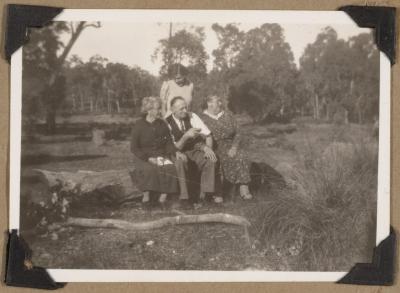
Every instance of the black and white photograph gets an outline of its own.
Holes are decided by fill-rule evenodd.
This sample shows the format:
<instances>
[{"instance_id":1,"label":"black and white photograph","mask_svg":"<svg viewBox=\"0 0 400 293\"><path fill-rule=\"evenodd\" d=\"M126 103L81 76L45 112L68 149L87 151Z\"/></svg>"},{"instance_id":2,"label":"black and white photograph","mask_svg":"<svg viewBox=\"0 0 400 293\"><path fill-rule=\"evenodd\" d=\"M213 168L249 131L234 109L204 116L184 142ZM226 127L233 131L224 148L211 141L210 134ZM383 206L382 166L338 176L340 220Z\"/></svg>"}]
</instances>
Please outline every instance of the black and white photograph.
<instances>
[{"instance_id":1,"label":"black and white photograph","mask_svg":"<svg viewBox=\"0 0 400 293\"><path fill-rule=\"evenodd\" d=\"M390 148L390 61L377 49L373 29L358 27L345 12L311 11L79 10L67 9L45 26L27 30L28 42L11 57L11 101L10 227L16 228L32 250L32 264L48 269L55 281L337 281L356 264L371 262L374 246L389 234Z\"/></svg>"}]
</instances>

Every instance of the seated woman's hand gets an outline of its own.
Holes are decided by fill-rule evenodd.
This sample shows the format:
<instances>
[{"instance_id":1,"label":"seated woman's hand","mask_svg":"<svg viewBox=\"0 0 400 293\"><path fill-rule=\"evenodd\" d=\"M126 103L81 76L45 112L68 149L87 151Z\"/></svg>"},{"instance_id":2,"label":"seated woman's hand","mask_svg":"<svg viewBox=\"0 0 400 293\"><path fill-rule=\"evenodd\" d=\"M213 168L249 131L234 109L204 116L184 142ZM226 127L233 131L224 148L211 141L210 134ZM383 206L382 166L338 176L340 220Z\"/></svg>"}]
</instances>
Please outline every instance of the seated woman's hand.
<instances>
[{"instance_id":1,"label":"seated woman's hand","mask_svg":"<svg viewBox=\"0 0 400 293\"><path fill-rule=\"evenodd\" d=\"M176 159L179 160L184 161L182 162L187 162L187 157L184 153L177 151L176 154Z\"/></svg>"},{"instance_id":2,"label":"seated woman's hand","mask_svg":"<svg viewBox=\"0 0 400 293\"><path fill-rule=\"evenodd\" d=\"M237 147L233 146L228 150L228 153L227 153L230 158L235 157L237 153Z\"/></svg>"},{"instance_id":3,"label":"seated woman's hand","mask_svg":"<svg viewBox=\"0 0 400 293\"><path fill-rule=\"evenodd\" d=\"M151 157L148 159L148 162L153 164L157 165L157 158Z\"/></svg>"},{"instance_id":4,"label":"seated woman's hand","mask_svg":"<svg viewBox=\"0 0 400 293\"><path fill-rule=\"evenodd\" d=\"M217 163L217 158L213 150L208 146L204 146L203 150L205 154L204 156L208 159L215 163L216 161Z\"/></svg>"}]
</instances>

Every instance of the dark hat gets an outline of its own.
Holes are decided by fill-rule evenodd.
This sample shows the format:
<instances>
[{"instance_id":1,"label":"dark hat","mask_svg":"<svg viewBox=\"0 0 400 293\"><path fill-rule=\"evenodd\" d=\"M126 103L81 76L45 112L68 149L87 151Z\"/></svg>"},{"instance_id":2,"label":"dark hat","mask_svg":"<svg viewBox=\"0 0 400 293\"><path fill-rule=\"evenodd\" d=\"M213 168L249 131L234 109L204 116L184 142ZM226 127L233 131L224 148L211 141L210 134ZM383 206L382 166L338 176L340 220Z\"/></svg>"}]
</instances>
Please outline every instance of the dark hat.
<instances>
[{"instance_id":1,"label":"dark hat","mask_svg":"<svg viewBox=\"0 0 400 293\"><path fill-rule=\"evenodd\" d=\"M180 74L183 76L187 76L188 72L187 68L181 64L180 63L176 63L171 65L168 67L168 76L171 78L175 77L176 75Z\"/></svg>"}]
</instances>

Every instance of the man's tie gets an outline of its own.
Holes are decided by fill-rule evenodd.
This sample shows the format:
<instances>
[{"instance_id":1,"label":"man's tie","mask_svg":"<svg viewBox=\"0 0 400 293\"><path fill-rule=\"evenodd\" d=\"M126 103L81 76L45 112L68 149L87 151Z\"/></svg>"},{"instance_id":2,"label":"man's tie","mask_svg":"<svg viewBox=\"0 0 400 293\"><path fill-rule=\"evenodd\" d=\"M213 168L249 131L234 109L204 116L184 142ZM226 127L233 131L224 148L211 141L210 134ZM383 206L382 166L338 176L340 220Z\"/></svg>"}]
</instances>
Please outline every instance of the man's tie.
<instances>
[{"instance_id":1,"label":"man's tie","mask_svg":"<svg viewBox=\"0 0 400 293\"><path fill-rule=\"evenodd\" d=\"M185 132L185 126L183 120L180 120L181 131L184 132Z\"/></svg>"}]
</instances>

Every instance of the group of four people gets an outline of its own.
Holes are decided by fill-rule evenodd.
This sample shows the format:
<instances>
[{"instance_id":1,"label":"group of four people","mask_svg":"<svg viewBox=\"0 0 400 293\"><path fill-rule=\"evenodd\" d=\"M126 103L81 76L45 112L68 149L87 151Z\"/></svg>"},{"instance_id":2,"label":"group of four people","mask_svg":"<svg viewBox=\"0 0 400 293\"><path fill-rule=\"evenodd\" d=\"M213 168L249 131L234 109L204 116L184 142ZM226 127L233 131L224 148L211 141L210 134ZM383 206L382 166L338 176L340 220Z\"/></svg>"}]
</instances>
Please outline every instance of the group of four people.
<instances>
[{"instance_id":1,"label":"group of four people","mask_svg":"<svg viewBox=\"0 0 400 293\"><path fill-rule=\"evenodd\" d=\"M220 186L221 178L233 185L240 185L240 196L245 199L253 198L248 187L250 180L250 164L241 146L241 138L234 115L224 110L222 100L217 96L210 96L206 98L204 112L199 116L192 112L188 108L191 102L191 93L193 86L179 71L170 84L164 83L161 92L162 98L156 97L147 97L142 100L142 119L136 122L132 130L131 145L135 167L133 174L134 179L139 188L143 193L143 202L149 202L151 194L156 194L160 202L165 202L168 194L179 194L179 203L189 205L190 193L189 184L193 181L200 182L199 199L203 200L209 194L217 204L223 202ZM197 170L200 178L193 178L191 170L194 166ZM173 86L180 88L174 90Z\"/></svg>"}]
</instances>

